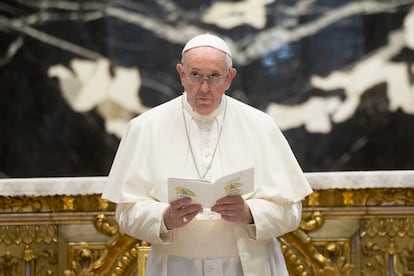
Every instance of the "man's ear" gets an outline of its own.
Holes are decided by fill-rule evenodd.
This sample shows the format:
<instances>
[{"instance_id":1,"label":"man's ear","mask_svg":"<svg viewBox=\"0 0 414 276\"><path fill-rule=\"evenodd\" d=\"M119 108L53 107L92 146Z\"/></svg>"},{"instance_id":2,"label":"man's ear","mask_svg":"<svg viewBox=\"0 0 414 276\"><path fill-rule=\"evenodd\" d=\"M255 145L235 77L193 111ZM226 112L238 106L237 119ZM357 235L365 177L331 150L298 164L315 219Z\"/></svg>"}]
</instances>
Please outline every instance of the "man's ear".
<instances>
[{"instance_id":1,"label":"man's ear","mask_svg":"<svg viewBox=\"0 0 414 276\"><path fill-rule=\"evenodd\" d=\"M178 73L180 76L181 78L183 68L182 64L179 63L176 65L176 69Z\"/></svg>"},{"instance_id":2,"label":"man's ear","mask_svg":"<svg viewBox=\"0 0 414 276\"><path fill-rule=\"evenodd\" d=\"M232 81L236 76L237 74L237 70L235 68L231 68L228 75L227 85L226 90L228 90L230 88Z\"/></svg>"},{"instance_id":3,"label":"man's ear","mask_svg":"<svg viewBox=\"0 0 414 276\"><path fill-rule=\"evenodd\" d=\"M234 68L231 68L229 72L230 80L234 79L236 77L237 73L237 69L233 67Z\"/></svg>"},{"instance_id":4,"label":"man's ear","mask_svg":"<svg viewBox=\"0 0 414 276\"><path fill-rule=\"evenodd\" d=\"M179 63L179 64L176 65L176 70L180 78L181 83L184 87L183 78L183 65Z\"/></svg>"}]
</instances>

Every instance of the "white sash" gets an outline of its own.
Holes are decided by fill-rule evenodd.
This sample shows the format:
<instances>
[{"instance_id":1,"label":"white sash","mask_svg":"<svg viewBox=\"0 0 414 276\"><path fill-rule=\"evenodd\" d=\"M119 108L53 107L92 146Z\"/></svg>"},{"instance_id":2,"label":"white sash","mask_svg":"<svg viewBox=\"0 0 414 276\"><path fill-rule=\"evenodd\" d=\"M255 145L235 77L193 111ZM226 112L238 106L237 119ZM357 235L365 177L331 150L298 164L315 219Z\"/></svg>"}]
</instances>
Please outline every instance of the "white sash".
<instances>
[{"instance_id":1,"label":"white sash","mask_svg":"<svg viewBox=\"0 0 414 276\"><path fill-rule=\"evenodd\" d=\"M173 242L171 244L161 245L154 244L152 247L153 253L172 255L181 257L192 258L203 258L238 257L238 252L236 242L233 233L231 223L225 221L221 219L195 219L183 227L175 230Z\"/></svg>"}]
</instances>

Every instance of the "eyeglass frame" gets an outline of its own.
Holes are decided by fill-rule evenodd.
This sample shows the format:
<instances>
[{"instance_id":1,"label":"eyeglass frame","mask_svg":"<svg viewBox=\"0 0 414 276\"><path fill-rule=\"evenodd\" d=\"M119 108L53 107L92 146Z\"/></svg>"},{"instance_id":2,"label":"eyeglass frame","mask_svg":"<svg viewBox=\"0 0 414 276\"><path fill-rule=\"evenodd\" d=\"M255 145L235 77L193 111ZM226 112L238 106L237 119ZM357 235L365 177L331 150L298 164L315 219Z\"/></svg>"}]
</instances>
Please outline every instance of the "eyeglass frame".
<instances>
[{"instance_id":1,"label":"eyeglass frame","mask_svg":"<svg viewBox=\"0 0 414 276\"><path fill-rule=\"evenodd\" d=\"M211 74L206 76L193 72L189 74L187 74L184 72L182 72L185 77L191 84L196 85L201 85L205 79L209 85L218 86L224 84L229 75L229 73L226 74L226 76L222 76L219 74L215 75L216 73ZM215 83L214 81L219 81L219 83Z\"/></svg>"}]
</instances>

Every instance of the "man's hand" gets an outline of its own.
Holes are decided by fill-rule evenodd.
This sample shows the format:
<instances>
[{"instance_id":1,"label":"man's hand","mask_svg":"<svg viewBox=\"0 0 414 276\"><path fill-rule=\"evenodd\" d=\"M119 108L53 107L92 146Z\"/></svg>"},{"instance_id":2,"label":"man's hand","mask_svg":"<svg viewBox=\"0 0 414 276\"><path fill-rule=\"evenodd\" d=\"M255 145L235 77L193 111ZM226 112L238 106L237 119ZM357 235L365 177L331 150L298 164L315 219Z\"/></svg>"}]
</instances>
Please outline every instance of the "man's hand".
<instances>
[{"instance_id":1,"label":"man's hand","mask_svg":"<svg viewBox=\"0 0 414 276\"><path fill-rule=\"evenodd\" d=\"M229 196L219 199L216 203L211 209L211 210L220 214L224 220L237 223L243 223L248 224L253 223L253 218L249 207L246 203L242 196L238 195Z\"/></svg>"},{"instance_id":2,"label":"man's hand","mask_svg":"<svg viewBox=\"0 0 414 276\"><path fill-rule=\"evenodd\" d=\"M172 202L171 202L164 212L164 221L165 225L169 230L181 227L185 225L193 219L197 215L201 208L201 205L197 204L191 204L191 198L182 198Z\"/></svg>"}]
</instances>

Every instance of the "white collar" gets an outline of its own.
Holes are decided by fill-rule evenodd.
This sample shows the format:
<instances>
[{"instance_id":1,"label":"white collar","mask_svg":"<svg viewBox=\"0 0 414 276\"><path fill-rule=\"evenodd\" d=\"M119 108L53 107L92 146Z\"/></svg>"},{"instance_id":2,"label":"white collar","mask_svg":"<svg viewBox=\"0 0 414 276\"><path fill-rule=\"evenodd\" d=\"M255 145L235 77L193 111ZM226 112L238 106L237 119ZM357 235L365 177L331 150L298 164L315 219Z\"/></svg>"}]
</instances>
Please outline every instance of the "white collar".
<instances>
[{"instance_id":1,"label":"white collar","mask_svg":"<svg viewBox=\"0 0 414 276\"><path fill-rule=\"evenodd\" d=\"M190 104L188 103L187 98L187 93L183 91L183 101L182 99L184 110L194 119L200 121L208 121L216 119L217 119L218 121L219 117L223 116L226 105L226 97L223 93L219 106L211 113L207 115L202 115L193 110Z\"/></svg>"}]
</instances>

